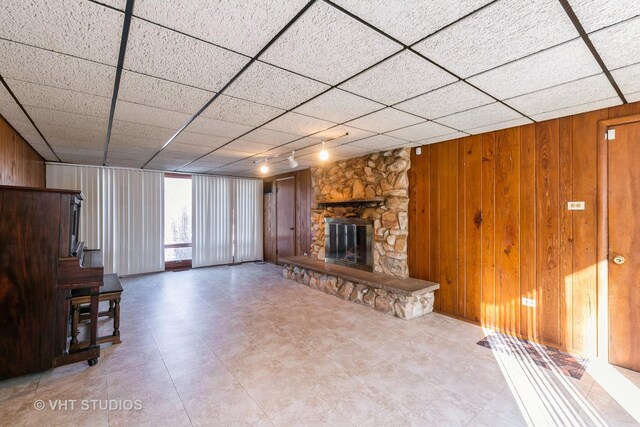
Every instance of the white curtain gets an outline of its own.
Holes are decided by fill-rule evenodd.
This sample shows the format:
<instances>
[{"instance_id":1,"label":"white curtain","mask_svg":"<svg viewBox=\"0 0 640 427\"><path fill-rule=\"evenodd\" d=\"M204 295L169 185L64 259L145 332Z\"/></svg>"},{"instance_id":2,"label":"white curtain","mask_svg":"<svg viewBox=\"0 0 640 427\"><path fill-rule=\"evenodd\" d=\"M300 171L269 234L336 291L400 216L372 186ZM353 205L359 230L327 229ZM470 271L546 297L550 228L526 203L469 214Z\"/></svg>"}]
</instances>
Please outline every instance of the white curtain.
<instances>
[{"instance_id":1,"label":"white curtain","mask_svg":"<svg viewBox=\"0 0 640 427\"><path fill-rule=\"evenodd\" d=\"M47 164L46 184L50 188L78 189L82 191L85 199L81 210L80 237L88 247L101 249L105 272L126 275L164 270L163 237L163 174L159 172L99 167L69 165Z\"/></svg>"},{"instance_id":2,"label":"white curtain","mask_svg":"<svg viewBox=\"0 0 640 427\"><path fill-rule=\"evenodd\" d=\"M192 266L198 267L256 260L261 260L263 256L262 215L262 180L239 179L224 177L194 175L192 180L193 186L193 250Z\"/></svg>"},{"instance_id":3,"label":"white curtain","mask_svg":"<svg viewBox=\"0 0 640 427\"><path fill-rule=\"evenodd\" d=\"M262 218L263 212L262 204L263 200L263 184L262 180L243 179L235 179L235 245L234 262L240 262L262 260L263 256L263 232L262 228L263 224Z\"/></svg>"},{"instance_id":4,"label":"white curtain","mask_svg":"<svg viewBox=\"0 0 640 427\"><path fill-rule=\"evenodd\" d=\"M192 187L193 195L192 202L193 210L192 221L193 227L192 236L192 267L198 267L222 264L228 264L233 262L233 219L232 215L233 199L232 179L227 177L193 175L192 180Z\"/></svg>"}]
</instances>

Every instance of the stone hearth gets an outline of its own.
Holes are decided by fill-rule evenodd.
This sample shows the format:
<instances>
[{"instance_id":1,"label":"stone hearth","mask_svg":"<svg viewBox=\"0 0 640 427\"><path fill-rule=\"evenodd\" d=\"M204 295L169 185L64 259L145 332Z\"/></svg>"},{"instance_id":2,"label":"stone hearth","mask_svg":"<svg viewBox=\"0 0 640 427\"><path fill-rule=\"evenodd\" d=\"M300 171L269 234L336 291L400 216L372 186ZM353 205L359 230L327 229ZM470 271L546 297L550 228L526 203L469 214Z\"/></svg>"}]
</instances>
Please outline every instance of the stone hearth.
<instances>
[{"instance_id":1,"label":"stone hearth","mask_svg":"<svg viewBox=\"0 0 640 427\"><path fill-rule=\"evenodd\" d=\"M349 301L369 307L386 314L409 320L433 311L434 291L439 288L439 284L416 279L402 279L378 273L365 272L342 266L327 264L309 257L294 257L283 259L284 264L283 277Z\"/></svg>"}]
</instances>

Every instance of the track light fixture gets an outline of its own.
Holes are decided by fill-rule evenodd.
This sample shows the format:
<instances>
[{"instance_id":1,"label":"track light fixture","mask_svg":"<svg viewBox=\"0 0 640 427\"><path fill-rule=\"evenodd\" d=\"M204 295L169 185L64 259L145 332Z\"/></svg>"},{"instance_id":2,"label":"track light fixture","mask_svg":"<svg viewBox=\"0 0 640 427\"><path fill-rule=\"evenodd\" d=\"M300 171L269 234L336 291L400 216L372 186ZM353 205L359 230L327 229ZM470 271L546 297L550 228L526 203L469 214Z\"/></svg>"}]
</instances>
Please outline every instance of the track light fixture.
<instances>
[{"instance_id":1,"label":"track light fixture","mask_svg":"<svg viewBox=\"0 0 640 427\"><path fill-rule=\"evenodd\" d=\"M319 154L319 156L320 160L325 161L329 159L329 154L327 150L325 148L325 143L323 140L322 145L322 149Z\"/></svg>"},{"instance_id":2,"label":"track light fixture","mask_svg":"<svg viewBox=\"0 0 640 427\"><path fill-rule=\"evenodd\" d=\"M292 150L291 154L287 159L289 163L290 168L293 168L291 169L298 167L299 163L295 159L295 150Z\"/></svg>"},{"instance_id":3,"label":"track light fixture","mask_svg":"<svg viewBox=\"0 0 640 427\"><path fill-rule=\"evenodd\" d=\"M264 163L260 168L260 172L264 174L268 173L269 171L268 163L268 159L265 159Z\"/></svg>"}]
</instances>

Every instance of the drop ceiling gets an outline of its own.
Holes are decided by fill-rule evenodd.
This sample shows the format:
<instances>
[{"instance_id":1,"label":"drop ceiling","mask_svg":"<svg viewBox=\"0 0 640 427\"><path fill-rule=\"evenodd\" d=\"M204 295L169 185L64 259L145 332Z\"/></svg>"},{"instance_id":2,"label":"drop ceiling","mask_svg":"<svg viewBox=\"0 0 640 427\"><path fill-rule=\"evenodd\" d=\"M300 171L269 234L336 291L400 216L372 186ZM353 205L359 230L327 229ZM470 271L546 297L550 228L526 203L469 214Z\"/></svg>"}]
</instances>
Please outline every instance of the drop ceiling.
<instances>
[{"instance_id":1,"label":"drop ceiling","mask_svg":"<svg viewBox=\"0 0 640 427\"><path fill-rule=\"evenodd\" d=\"M286 158L294 149L301 169L316 164L323 140L333 159L349 158L384 149L426 144L640 100L640 2L636 0L449 0L418 1L396 0L264 0L224 1L190 0L157 2L152 0L4 0L0 23L0 114L48 161L258 177L258 163L268 158L272 174L290 170Z\"/></svg>"}]
</instances>

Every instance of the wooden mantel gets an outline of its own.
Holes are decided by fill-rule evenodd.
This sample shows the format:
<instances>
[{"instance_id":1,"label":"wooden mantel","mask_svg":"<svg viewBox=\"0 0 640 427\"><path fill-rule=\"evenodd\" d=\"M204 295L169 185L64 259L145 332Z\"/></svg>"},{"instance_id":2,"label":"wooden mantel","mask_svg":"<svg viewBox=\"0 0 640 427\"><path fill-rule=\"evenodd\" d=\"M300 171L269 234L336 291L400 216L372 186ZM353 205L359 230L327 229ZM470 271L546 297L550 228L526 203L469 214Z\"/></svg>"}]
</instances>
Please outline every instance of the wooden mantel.
<instances>
[{"instance_id":1,"label":"wooden mantel","mask_svg":"<svg viewBox=\"0 0 640 427\"><path fill-rule=\"evenodd\" d=\"M372 197L370 198L358 198L343 200L316 200L313 202L319 206L356 206L367 205L371 204L376 206L385 202L385 197Z\"/></svg>"}]
</instances>

